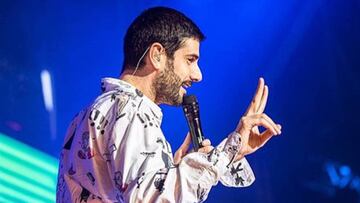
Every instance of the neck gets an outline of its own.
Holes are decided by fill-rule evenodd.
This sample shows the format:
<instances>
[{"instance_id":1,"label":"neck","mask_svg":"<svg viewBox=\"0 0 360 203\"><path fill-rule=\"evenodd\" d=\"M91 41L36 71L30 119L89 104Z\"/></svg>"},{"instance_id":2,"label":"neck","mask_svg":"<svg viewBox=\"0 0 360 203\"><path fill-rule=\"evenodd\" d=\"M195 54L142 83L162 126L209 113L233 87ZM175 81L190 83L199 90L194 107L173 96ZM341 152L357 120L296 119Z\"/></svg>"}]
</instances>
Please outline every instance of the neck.
<instances>
[{"instance_id":1,"label":"neck","mask_svg":"<svg viewBox=\"0 0 360 203\"><path fill-rule=\"evenodd\" d=\"M150 99L155 103L156 93L153 87L153 82L155 78L155 72L149 73L144 74L139 71L134 75L131 74L133 74L133 70L126 70L120 75L120 79L124 81L129 83L135 87L139 90L146 96Z\"/></svg>"}]
</instances>

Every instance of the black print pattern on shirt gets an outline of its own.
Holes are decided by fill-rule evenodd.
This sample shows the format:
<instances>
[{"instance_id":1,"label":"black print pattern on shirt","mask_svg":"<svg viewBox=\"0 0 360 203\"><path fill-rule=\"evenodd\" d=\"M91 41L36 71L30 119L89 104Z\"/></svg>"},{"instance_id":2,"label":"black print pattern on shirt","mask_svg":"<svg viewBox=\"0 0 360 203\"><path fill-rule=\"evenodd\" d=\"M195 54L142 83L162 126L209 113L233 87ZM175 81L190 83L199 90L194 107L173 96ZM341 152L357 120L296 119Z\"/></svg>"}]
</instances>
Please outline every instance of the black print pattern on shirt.
<instances>
[{"instance_id":1,"label":"black print pattern on shirt","mask_svg":"<svg viewBox=\"0 0 360 203\"><path fill-rule=\"evenodd\" d=\"M122 182L122 175L121 171L116 171L118 172L115 172L114 178L115 186L120 190L121 190Z\"/></svg>"},{"instance_id":2,"label":"black print pattern on shirt","mask_svg":"<svg viewBox=\"0 0 360 203\"><path fill-rule=\"evenodd\" d=\"M230 170L231 175L235 178L235 184L237 185L241 184L239 185L244 186L244 179L241 177L240 172L244 170L245 169L241 168L242 163L240 162L235 168L233 164Z\"/></svg>"},{"instance_id":3,"label":"black print pattern on shirt","mask_svg":"<svg viewBox=\"0 0 360 203\"><path fill-rule=\"evenodd\" d=\"M142 104L143 100L142 100L139 102L138 109L139 110Z\"/></svg>"},{"instance_id":4,"label":"black print pattern on shirt","mask_svg":"<svg viewBox=\"0 0 360 203\"><path fill-rule=\"evenodd\" d=\"M230 161L228 165L232 163L234 160L238 152L238 150L239 150L237 145L227 145L225 151L229 156L230 154L229 159L230 157Z\"/></svg>"},{"instance_id":5,"label":"black print pattern on shirt","mask_svg":"<svg viewBox=\"0 0 360 203\"><path fill-rule=\"evenodd\" d=\"M155 188L161 193L163 192L165 188L164 189L164 185L169 169L170 168L163 168L165 169L160 169L155 175L155 179L154 184Z\"/></svg>"},{"instance_id":6,"label":"black print pattern on shirt","mask_svg":"<svg viewBox=\"0 0 360 203\"><path fill-rule=\"evenodd\" d=\"M207 189L205 188L203 188L199 185L201 184L198 184L197 193L197 195L199 203L204 201L207 193Z\"/></svg>"},{"instance_id":7,"label":"black print pattern on shirt","mask_svg":"<svg viewBox=\"0 0 360 203\"><path fill-rule=\"evenodd\" d=\"M116 121L125 116L127 114L123 112L123 111L129 100L129 96L125 96L122 94L123 92L124 91L120 90L117 92L112 94L111 97L110 101L113 102L113 101L117 104L116 119L115 119Z\"/></svg>"},{"instance_id":8,"label":"black print pattern on shirt","mask_svg":"<svg viewBox=\"0 0 360 203\"><path fill-rule=\"evenodd\" d=\"M164 163L166 168L174 167L173 166L173 164L171 159L169 155L169 154L166 153L162 151L162 159Z\"/></svg>"},{"instance_id":9,"label":"black print pattern on shirt","mask_svg":"<svg viewBox=\"0 0 360 203\"><path fill-rule=\"evenodd\" d=\"M159 127L158 125L154 123L154 118L151 119L149 115L145 113L143 115L139 113L136 114L137 117L144 126L144 128L146 128L150 126L150 127L154 127L153 126L158 128Z\"/></svg>"},{"instance_id":10,"label":"black print pattern on shirt","mask_svg":"<svg viewBox=\"0 0 360 203\"><path fill-rule=\"evenodd\" d=\"M155 156L156 152L140 152L140 154L144 156L153 158Z\"/></svg>"},{"instance_id":11,"label":"black print pattern on shirt","mask_svg":"<svg viewBox=\"0 0 360 203\"><path fill-rule=\"evenodd\" d=\"M71 124L71 125L70 129L73 131L68 133L72 135L70 137L63 147L63 149L71 150L69 149L71 149L74 138L77 131L77 128L78 124L82 122L85 118L86 114L86 110L84 110L75 115ZM79 116L81 116L82 114L82 118L81 118L80 122L78 121L77 120Z\"/></svg>"},{"instance_id":12,"label":"black print pattern on shirt","mask_svg":"<svg viewBox=\"0 0 360 203\"><path fill-rule=\"evenodd\" d=\"M101 82L101 92L104 93L106 89L106 87L105 82Z\"/></svg>"},{"instance_id":13,"label":"black print pattern on shirt","mask_svg":"<svg viewBox=\"0 0 360 203\"><path fill-rule=\"evenodd\" d=\"M82 187L82 191L80 195L80 203L85 202L86 203L90 195L90 193L86 188Z\"/></svg>"},{"instance_id":14,"label":"black print pattern on shirt","mask_svg":"<svg viewBox=\"0 0 360 203\"><path fill-rule=\"evenodd\" d=\"M114 174L114 180L115 186L121 193L125 192L126 188L127 190L128 184L123 184L123 181L122 176L123 176L121 171L116 171ZM122 196L121 197L122 199Z\"/></svg>"},{"instance_id":15,"label":"black print pattern on shirt","mask_svg":"<svg viewBox=\"0 0 360 203\"><path fill-rule=\"evenodd\" d=\"M152 114L155 118L159 119L159 118L151 108L150 110Z\"/></svg>"},{"instance_id":16,"label":"black print pattern on shirt","mask_svg":"<svg viewBox=\"0 0 360 203\"><path fill-rule=\"evenodd\" d=\"M125 116L126 114L127 113L123 113L121 114L117 114L116 119L116 121Z\"/></svg>"},{"instance_id":17,"label":"black print pattern on shirt","mask_svg":"<svg viewBox=\"0 0 360 203\"><path fill-rule=\"evenodd\" d=\"M89 172L86 174L90 182L94 187L95 184L95 179L92 173L90 172Z\"/></svg>"},{"instance_id":18,"label":"black print pattern on shirt","mask_svg":"<svg viewBox=\"0 0 360 203\"><path fill-rule=\"evenodd\" d=\"M169 146L167 142L166 143L163 139L159 138L158 137L156 142L161 145L163 150L162 149L161 156L163 161L165 165L165 168L170 168L174 166L174 165L171 158L169 154L171 154L172 153ZM163 151L166 150L166 152Z\"/></svg>"},{"instance_id":19,"label":"black print pattern on shirt","mask_svg":"<svg viewBox=\"0 0 360 203\"><path fill-rule=\"evenodd\" d=\"M159 122L160 119L154 112L151 108L150 110L152 115L151 119L153 122L156 128L159 128L160 124L160 120Z\"/></svg>"},{"instance_id":20,"label":"black print pattern on shirt","mask_svg":"<svg viewBox=\"0 0 360 203\"><path fill-rule=\"evenodd\" d=\"M94 200L96 199L101 201L103 199L99 197L90 193L86 188L82 187L82 191L80 195L80 203L87 203L89 199L90 200ZM75 202L77 202L76 200Z\"/></svg>"},{"instance_id":21,"label":"black print pattern on shirt","mask_svg":"<svg viewBox=\"0 0 360 203\"><path fill-rule=\"evenodd\" d=\"M141 185L145 178L144 175L145 177L145 172L142 172L141 176L137 178L137 188L140 188L140 184Z\"/></svg>"},{"instance_id":22,"label":"black print pattern on shirt","mask_svg":"<svg viewBox=\"0 0 360 203\"><path fill-rule=\"evenodd\" d=\"M65 187L66 189L66 184L63 174L59 175L59 176L57 184L57 189L56 194L59 198L61 195L62 199L64 199L66 190Z\"/></svg>"},{"instance_id":23,"label":"black print pattern on shirt","mask_svg":"<svg viewBox=\"0 0 360 203\"><path fill-rule=\"evenodd\" d=\"M116 171L114 175L114 180L116 188L120 191L122 191L122 175L121 171Z\"/></svg>"},{"instance_id":24,"label":"black print pattern on shirt","mask_svg":"<svg viewBox=\"0 0 360 203\"><path fill-rule=\"evenodd\" d=\"M145 116L150 126L153 126L154 125L152 121L151 120L150 116L148 114L144 113ZM154 120L154 119L153 118L153 120Z\"/></svg>"},{"instance_id":25,"label":"black print pattern on shirt","mask_svg":"<svg viewBox=\"0 0 360 203\"><path fill-rule=\"evenodd\" d=\"M141 113L137 113L136 115L139 120L140 120L141 124L143 124L144 128L150 127L154 127L159 128L159 123L154 117L150 117L150 115L146 113L140 114Z\"/></svg>"},{"instance_id":26,"label":"black print pattern on shirt","mask_svg":"<svg viewBox=\"0 0 360 203\"><path fill-rule=\"evenodd\" d=\"M139 113L136 114L137 117L144 126L144 128L150 127L154 127L158 128L159 126L158 124L153 117L151 118L148 114L144 113L143 115Z\"/></svg>"},{"instance_id":27,"label":"black print pattern on shirt","mask_svg":"<svg viewBox=\"0 0 360 203\"><path fill-rule=\"evenodd\" d=\"M63 147L63 149L65 149L70 150L76 133L78 122L76 122L78 116L79 116L79 112L73 119L71 124L70 129L73 131L68 133L72 135L70 137L67 141Z\"/></svg>"},{"instance_id":28,"label":"black print pattern on shirt","mask_svg":"<svg viewBox=\"0 0 360 203\"><path fill-rule=\"evenodd\" d=\"M112 144L105 149L105 153L103 155L106 161L107 162L111 162L113 153L117 150L117 148L115 144Z\"/></svg>"},{"instance_id":29,"label":"black print pattern on shirt","mask_svg":"<svg viewBox=\"0 0 360 203\"><path fill-rule=\"evenodd\" d=\"M143 94L140 90L136 89L135 90L136 94L140 97L143 97Z\"/></svg>"},{"instance_id":30,"label":"black print pattern on shirt","mask_svg":"<svg viewBox=\"0 0 360 203\"><path fill-rule=\"evenodd\" d=\"M64 146L63 148L69 150L71 149L72 144L76 131L76 126L73 130L73 132L71 136Z\"/></svg>"},{"instance_id":31,"label":"black print pattern on shirt","mask_svg":"<svg viewBox=\"0 0 360 203\"><path fill-rule=\"evenodd\" d=\"M137 117L144 126L144 128L147 128L147 125L145 121L138 112L136 115Z\"/></svg>"},{"instance_id":32,"label":"black print pattern on shirt","mask_svg":"<svg viewBox=\"0 0 360 203\"><path fill-rule=\"evenodd\" d=\"M74 168L73 163L71 163L71 167L69 168L68 173L70 175L74 175L76 172Z\"/></svg>"},{"instance_id":33,"label":"black print pattern on shirt","mask_svg":"<svg viewBox=\"0 0 360 203\"><path fill-rule=\"evenodd\" d=\"M89 136L89 132L84 132L82 135L81 140L79 144L81 145L81 148L78 152L78 157L81 159L89 159L93 157L94 155L93 149L90 146L89 141L90 143Z\"/></svg>"},{"instance_id":34,"label":"black print pattern on shirt","mask_svg":"<svg viewBox=\"0 0 360 203\"><path fill-rule=\"evenodd\" d=\"M208 155L208 161L210 162L215 166L217 163L220 155L220 151L216 148L213 148Z\"/></svg>"},{"instance_id":35,"label":"black print pattern on shirt","mask_svg":"<svg viewBox=\"0 0 360 203\"><path fill-rule=\"evenodd\" d=\"M91 111L89 116L89 120L91 120L90 126L94 127L96 130L100 130L100 133L103 135L105 132L105 128L107 125L109 121L103 116L99 110L95 109Z\"/></svg>"}]
</instances>

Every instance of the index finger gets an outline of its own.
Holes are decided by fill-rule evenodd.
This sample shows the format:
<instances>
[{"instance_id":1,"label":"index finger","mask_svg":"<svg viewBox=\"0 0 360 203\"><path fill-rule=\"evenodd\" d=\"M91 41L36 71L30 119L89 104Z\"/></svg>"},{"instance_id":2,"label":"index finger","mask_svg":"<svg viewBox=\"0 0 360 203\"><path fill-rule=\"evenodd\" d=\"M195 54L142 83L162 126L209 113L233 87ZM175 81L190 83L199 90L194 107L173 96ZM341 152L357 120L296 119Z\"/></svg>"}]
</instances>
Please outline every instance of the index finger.
<instances>
[{"instance_id":1,"label":"index finger","mask_svg":"<svg viewBox=\"0 0 360 203\"><path fill-rule=\"evenodd\" d=\"M207 146L205 147L199 148L198 152L206 153L210 153L214 148L214 147L210 145L211 146Z\"/></svg>"},{"instance_id":2,"label":"index finger","mask_svg":"<svg viewBox=\"0 0 360 203\"><path fill-rule=\"evenodd\" d=\"M208 139L204 139L206 140L203 140L201 144L202 144L203 147L208 146L212 145L211 144L211 141Z\"/></svg>"}]
</instances>

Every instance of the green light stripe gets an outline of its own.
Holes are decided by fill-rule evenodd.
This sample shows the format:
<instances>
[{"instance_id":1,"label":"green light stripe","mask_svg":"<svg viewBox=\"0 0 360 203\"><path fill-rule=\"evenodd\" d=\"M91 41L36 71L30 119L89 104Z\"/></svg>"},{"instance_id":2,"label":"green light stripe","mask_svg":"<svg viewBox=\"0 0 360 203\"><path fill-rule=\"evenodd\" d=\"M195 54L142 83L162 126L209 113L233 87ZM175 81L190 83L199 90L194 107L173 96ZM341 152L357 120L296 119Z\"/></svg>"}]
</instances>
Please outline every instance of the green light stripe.
<instances>
[{"instance_id":1,"label":"green light stripe","mask_svg":"<svg viewBox=\"0 0 360 203\"><path fill-rule=\"evenodd\" d=\"M17 203L13 200L11 200L8 198L5 199L3 196L2 197L0 193L0 202L5 203Z\"/></svg>"},{"instance_id":2,"label":"green light stripe","mask_svg":"<svg viewBox=\"0 0 360 203\"><path fill-rule=\"evenodd\" d=\"M19 164L11 160L4 158L1 155L0 158L1 167L5 167L6 165L6 169L27 177L31 177L31 179L37 182L42 185L49 187L53 187L54 184L55 186L55 181L54 179L50 177L37 172L30 169L26 168Z\"/></svg>"},{"instance_id":3,"label":"green light stripe","mask_svg":"<svg viewBox=\"0 0 360 203\"><path fill-rule=\"evenodd\" d=\"M7 195L7 194L0 192L0 202L3 203L17 203L22 202L22 200L16 197Z\"/></svg>"},{"instance_id":4,"label":"green light stripe","mask_svg":"<svg viewBox=\"0 0 360 203\"><path fill-rule=\"evenodd\" d=\"M15 203L15 202L8 199L5 199L2 195L1 193L0 196L0 202L5 203Z\"/></svg>"},{"instance_id":5,"label":"green light stripe","mask_svg":"<svg viewBox=\"0 0 360 203\"><path fill-rule=\"evenodd\" d=\"M6 198L6 200L3 196L2 197L0 193L0 202L3 203L18 203L16 201L12 200L10 199L12 198Z\"/></svg>"},{"instance_id":6,"label":"green light stripe","mask_svg":"<svg viewBox=\"0 0 360 203\"><path fill-rule=\"evenodd\" d=\"M52 199L46 198L37 194L35 194L25 190L22 188L15 185L12 185L7 182L3 182L7 184L5 187L9 189L17 192L18 193L22 194L24 196L18 197L22 199L23 199L25 195L25 197L31 197L33 199L37 199L36 203L37 202L41 201L42 202L55 202L55 193L54 196ZM25 202L24 200L20 201L18 200L14 202ZM12 198L16 198L19 196L12 196ZM15 194L10 194L13 195ZM1 193L0 195L1 197Z\"/></svg>"},{"instance_id":7,"label":"green light stripe","mask_svg":"<svg viewBox=\"0 0 360 203\"><path fill-rule=\"evenodd\" d=\"M6 182L11 185L16 186L23 189L24 190L34 194L40 197L43 197L48 200L55 201L55 198L53 194L51 191L40 188L36 185L31 184L24 181L15 177L8 175L4 173L0 173L0 179L1 183L2 181Z\"/></svg>"},{"instance_id":8,"label":"green light stripe","mask_svg":"<svg viewBox=\"0 0 360 203\"><path fill-rule=\"evenodd\" d=\"M0 133L0 150L5 151L8 153L18 157L26 161L46 170L50 172L50 173L57 174L57 167L58 163L56 159L47 154L34 149L27 145L20 142L14 140ZM17 149L21 149L22 150L17 150Z\"/></svg>"},{"instance_id":9,"label":"green light stripe","mask_svg":"<svg viewBox=\"0 0 360 203\"><path fill-rule=\"evenodd\" d=\"M35 180L31 177L26 176L26 174L23 174L9 170L6 168L0 165L0 172L2 172L11 176L16 177L22 180L28 182L26 183L37 185L37 186L42 188L42 189L50 191L54 193L55 191L56 193L56 187L55 180L56 182L56 177L52 178L54 179L54 184L46 186L43 185L41 181L42 180Z\"/></svg>"},{"instance_id":10,"label":"green light stripe","mask_svg":"<svg viewBox=\"0 0 360 203\"><path fill-rule=\"evenodd\" d=\"M28 191L21 187L19 187L16 185L9 184L8 182L2 181L3 187L7 188L22 194L23 195L27 197L30 197L34 199L38 199L40 201L47 202L51 202L51 201L43 197ZM14 198L17 198L15 195ZM23 202L25 201L21 201L19 202Z\"/></svg>"},{"instance_id":11,"label":"green light stripe","mask_svg":"<svg viewBox=\"0 0 360 203\"><path fill-rule=\"evenodd\" d=\"M13 189L8 187L3 186L3 184L1 184L0 187L0 191L1 191L6 194L10 196L15 197L22 200L22 202L33 203L47 203L39 199L33 198L24 194Z\"/></svg>"},{"instance_id":12,"label":"green light stripe","mask_svg":"<svg viewBox=\"0 0 360 203\"><path fill-rule=\"evenodd\" d=\"M28 168L34 171L38 171L37 172L51 177L52 176L56 176L57 174L50 173L48 170L44 170L44 169L39 167L39 166L34 165L25 160L20 158L21 157L14 156L14 155L7 152L1 151L0 149L0 152L1 156L5 157L5 158L22 166L22 168Z\"/></svg>"}]
</instances>

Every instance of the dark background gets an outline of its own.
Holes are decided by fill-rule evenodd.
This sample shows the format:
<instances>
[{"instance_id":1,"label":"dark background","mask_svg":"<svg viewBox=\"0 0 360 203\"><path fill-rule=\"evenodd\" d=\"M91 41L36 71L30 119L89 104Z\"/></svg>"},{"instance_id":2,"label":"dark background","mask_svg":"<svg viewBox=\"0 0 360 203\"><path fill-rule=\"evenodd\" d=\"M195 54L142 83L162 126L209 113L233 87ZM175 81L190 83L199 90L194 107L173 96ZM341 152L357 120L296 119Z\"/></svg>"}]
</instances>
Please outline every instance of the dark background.
<instances>
[{"instance_id":1,"label":"dark background","mask_svg":"<svg viewBox=\"0 0 360 203\"><path fill-rule=\"evenodd\" d=\"M203 73L203 81L193 86L190 91L199 97L204 134L216 144L235 128L251 99L259 77L263 76L271 90L266 113L283 126L282 135L274 138L263 148L248 157L257 179L251 187L239 189L224 187L220 184L212 189L207 202L360 202L360 189L359 134L357 128L359 124L360 81L360 0L316 0L278 1L268 0L216 1L212 0L152 1L34 1L0 1L0 131L12 137L50 154L55 157L59 155L67 126L75 114L93 100L100 92L100 79L107 76L119 77L123 58L122 48L125 31L133 19L145 8L161 5L181 10L198 24L208 38L201 45L200 67ZM187 131L186 123L181 108L163 106L164 119L162 128L174 151L182 142ZM45 109L39 72L45 69L51 72L54 101L54 110L49 112Z\"/></svg>"}]
</instances>

